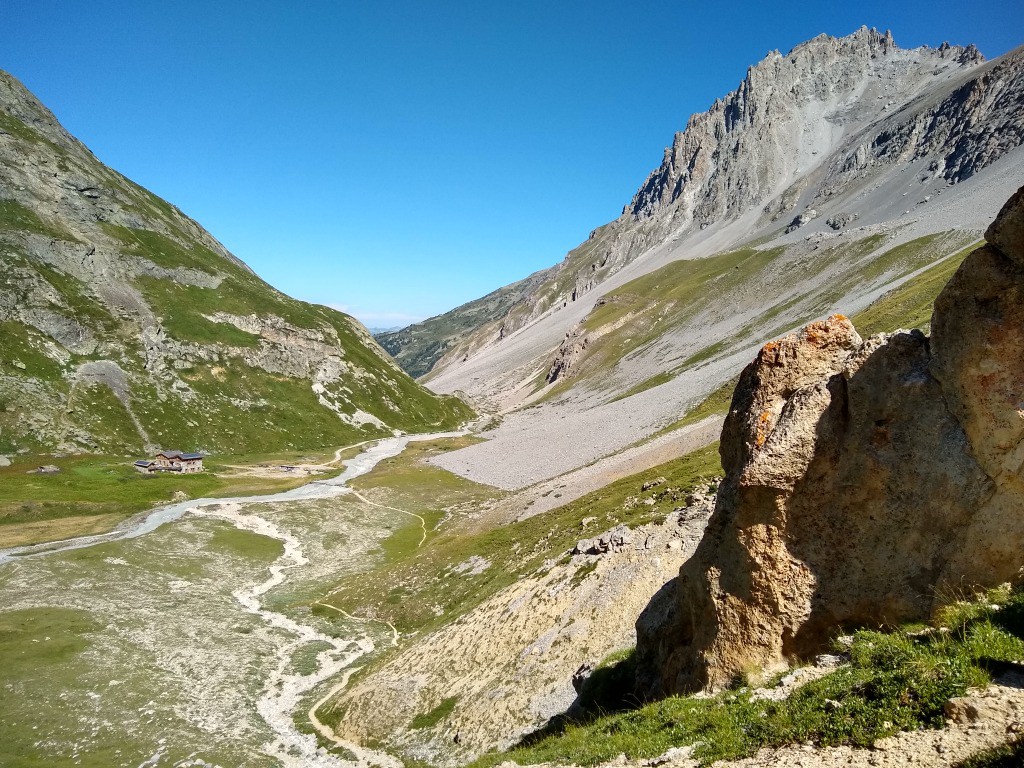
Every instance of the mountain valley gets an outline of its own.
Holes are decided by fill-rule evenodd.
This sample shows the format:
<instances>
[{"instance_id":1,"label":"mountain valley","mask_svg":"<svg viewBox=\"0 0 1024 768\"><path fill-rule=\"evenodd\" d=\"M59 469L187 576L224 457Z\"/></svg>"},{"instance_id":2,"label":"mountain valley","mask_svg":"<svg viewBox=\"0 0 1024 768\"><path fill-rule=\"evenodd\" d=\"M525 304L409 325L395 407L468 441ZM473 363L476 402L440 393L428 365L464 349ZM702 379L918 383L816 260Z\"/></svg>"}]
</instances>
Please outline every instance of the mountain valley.
<instances>
[{"instance_id":1,"label":"mountain valley","mask_svg":"<svg viewBox=\"0 0 1024 768\"><path fill-rule=\"evenodd\" d=\"M889 34L863 27L845 38L822 35L752 66L737 89L688 121L617 219L597 228L559 263L431 320L373 336L351 316L278 293L184 213L104 165L13 77L0 72L0 729L0 765L166 768L387 768L633 766L924 765L992 768L1024 760L1024 588L1020 547L1024 257L1024 47L988 62L974 46L901 49ZM201 452L205 472L140 474L130 463L163 447Z\"/></svg>"},{"instance_id":2,"label":"mountain valley","mask_svg":"<svg viewBox=\"0 0 1024 768\"><path fill-rule=\"evenodd\" d=\"M689 122L619 218L597 229L558 266L527 279L537 286L509 308L483 300L381 340L398 358L423 354L412 338L429 338L474 316L481 324L438 359L422 380L438 392L465 392L481 408L509 412L487 442L445 457L444 467L479 481L520 488L582 466L623 449L674 423L682 413L734 376L764 342L835 310L852 315L924 268L977 242L994 213L1022 180L1022 50L988 63L973 48L900 49L890 36L865 28L844 39L820 36L783 56L776 51L750 70L738 89Z\"/></svg>"}]
</instances>

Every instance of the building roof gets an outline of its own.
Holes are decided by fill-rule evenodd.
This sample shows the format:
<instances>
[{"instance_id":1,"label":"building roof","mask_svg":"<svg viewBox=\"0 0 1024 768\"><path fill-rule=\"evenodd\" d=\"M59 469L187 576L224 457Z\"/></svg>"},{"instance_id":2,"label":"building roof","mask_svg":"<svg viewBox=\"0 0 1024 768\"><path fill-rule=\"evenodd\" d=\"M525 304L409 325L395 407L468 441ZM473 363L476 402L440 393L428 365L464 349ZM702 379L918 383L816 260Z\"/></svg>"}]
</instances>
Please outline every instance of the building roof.
<instances>
[{"instance_id":1,"label":"building roof","mask_svg":"<svg viewBox=\"0 0 1024 768\"><path fill-rule=\"evenodd\" d=\"M152 466L155 462L147 460L138 460L134 462L134 466L147 467Z\"/></svg>"},{"instance_id":2,"label":"building roof","mask_svg":"<svg viewBox=\"0 0 1024 768\"><path fill-rule=\"evenodd\" d=\"M165 450L155 454L170 459L176 458L184 460L189 460L202 459L203 455L199 453L186 453L176 450Z\"/></svg>"}]
</instances>

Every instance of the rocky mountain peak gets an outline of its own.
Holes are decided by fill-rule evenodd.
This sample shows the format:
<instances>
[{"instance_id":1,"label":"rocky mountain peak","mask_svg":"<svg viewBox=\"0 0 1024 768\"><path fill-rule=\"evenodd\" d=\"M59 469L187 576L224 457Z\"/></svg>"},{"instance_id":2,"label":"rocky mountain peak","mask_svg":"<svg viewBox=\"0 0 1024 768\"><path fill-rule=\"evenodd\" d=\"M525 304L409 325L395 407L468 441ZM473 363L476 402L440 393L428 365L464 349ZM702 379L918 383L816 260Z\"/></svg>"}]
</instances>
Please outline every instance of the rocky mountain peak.
<instances>
[{"instance_id":1,"label":"rocky mountain peak","mask_svg":"<svg viewBox=\"0 0 1024 768\"><path fill-rule=\"evenodd\" d=\"M820 35L799 45L784 55L774 50L749 70L737 89L715 102L707 112L693 115L665 153L661 166L653 171L624 211L635 219L650 218L671 207L673 217L689 214L701 226L767 200L817 165L836 148L842 136L876 119L896 101L904 103L928 84L948 77L952 70L980 65L984 60L976 48L946 45L936 48L900 49L889 33L863 27L845 38Z\"/></svg>"},{"instance_id":2,"label":"rocky mountain peak","mask_svg":"<svg viewBox=\"0 0 1024 768\"><path fill-rule=\"evenodd\" d=\"M20 122L54 142L62 145L85 149L82 145L63 128L53 113L40 102L18 79L6 72L0 70L0 102L3 106L3 111ZM0 133L10 134L12 126L0 123Z\"/></svg>"}]
</instances>

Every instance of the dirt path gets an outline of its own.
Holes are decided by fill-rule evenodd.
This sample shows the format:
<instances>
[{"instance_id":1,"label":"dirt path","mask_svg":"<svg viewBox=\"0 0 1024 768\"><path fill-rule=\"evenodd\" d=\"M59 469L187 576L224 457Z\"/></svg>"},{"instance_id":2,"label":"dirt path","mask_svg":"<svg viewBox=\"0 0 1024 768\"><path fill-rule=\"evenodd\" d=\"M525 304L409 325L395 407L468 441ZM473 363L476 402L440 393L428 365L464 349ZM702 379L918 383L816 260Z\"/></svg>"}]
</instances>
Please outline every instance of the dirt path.
<instances>
[{"instance_id":1,"label":"dirt path","mask_svg":"<svg viewBox=\"0 0 1024 768\"><path fill-rule=\"evenodd\" d=\"M376 439L370 439L372 440L367 440L354 444L338 448L334 453L333 459L325 463L325 466L336 465L341 459L341 457L344 452L354 448L363 446L376 441Z\"/></svg>"},{"instance_id":2,"label":"dirt path","mask_svg":"<svg viewBox=\"0 0 1024 768\"><path fill-rule=\"evenodd\" d=\"M421 539L417 544L417 548L421 547L425 541L427 534L426 522L424 518L417 514L394 507L377 503L369 500L358 492L350 488L350 493L362 502L368 505L387 510L398 512L402 514L416 518L419 521L421 529Z\"/></svg>"},{"instance_id":3,"label":"dirt path","mask_svg":"<svg viewBox=\"0 0 1024 768\"><path fill-rule=\"evenodd\" d=\"M351 666L346 668L340 681L330 689L310 707L307 713L309 721L324 738L336 744L344 746L348 743L340 738L331 727L325 724L317 717L316 712L345 688L353 674L362 667ZM352 621L364 623L368 623L372 620L355 616L335 606L317 600L315 605L332 610ZM383 623L390 629L392 634L391 643L392 647L398 644L399 634L395 626L389 622L384 621L378 623Z\"/></svg>"}]
</instances>

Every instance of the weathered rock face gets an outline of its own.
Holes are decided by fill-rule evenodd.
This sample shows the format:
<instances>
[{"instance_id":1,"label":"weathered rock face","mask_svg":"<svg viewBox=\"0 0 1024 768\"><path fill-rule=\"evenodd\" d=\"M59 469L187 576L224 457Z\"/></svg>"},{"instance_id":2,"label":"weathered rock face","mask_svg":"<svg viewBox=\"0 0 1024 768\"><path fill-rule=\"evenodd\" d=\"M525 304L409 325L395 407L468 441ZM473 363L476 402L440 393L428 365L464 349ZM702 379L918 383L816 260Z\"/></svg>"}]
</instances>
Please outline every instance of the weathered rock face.
<instances>
[{"instance_id":1,"label":"weathered rock face","mask_svg":"<svg viewBox=\"0 0 1024 768\"><path fill-rule=\"evenodd\" d=\"M972 252L936 300L931 339L916 331L861 339L847 319L837 315L765 347L742 374L722 433L721 453L726 475L705 539L679 572L677 614L659 627L639 626L640 684L649 695L721 685L737 674L783 664L787 658L818 652L841 626L894 623L926 617L936 606L975 585L989 585L1013 578L1024 564L1024 317L1024 188L1010 200L986 236L991 244Z\"/></svg>"},{"instance_id":2,"label":"weathered rock face","mask_svg":"<svg viewBox=\"0 0 1024 768\"><path fill-rule=\"evenodd\" d=\"M585 329L580 325L567 332L565 339L558 350L546 376L546 382L552 383L569 375L573 368L584 353L590 340Z\"/></svg>"}]
</instances>

